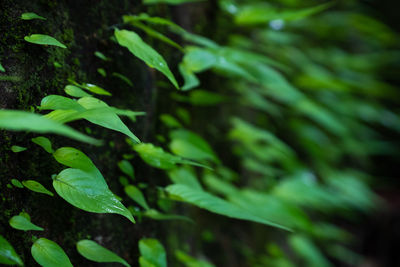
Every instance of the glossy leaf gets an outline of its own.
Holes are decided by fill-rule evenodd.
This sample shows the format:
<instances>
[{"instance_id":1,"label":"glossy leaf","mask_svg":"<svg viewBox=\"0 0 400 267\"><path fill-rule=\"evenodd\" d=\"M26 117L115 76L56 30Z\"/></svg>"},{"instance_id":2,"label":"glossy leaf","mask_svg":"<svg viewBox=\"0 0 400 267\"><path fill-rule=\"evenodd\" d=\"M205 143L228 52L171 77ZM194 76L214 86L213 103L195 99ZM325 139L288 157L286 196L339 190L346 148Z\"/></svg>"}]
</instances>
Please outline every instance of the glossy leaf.
<instances>
[{"instance_id":1,"label":"glossy leaf","mask_svg":"<svg viewBox=\"0 0 400 267\"><path fill-rule=\"evenodd\" d=\"M42 34L32 34L32 35L24 37L24 40L30 43L32 43L42 45L48 45L55 46L63 48L67 48L66 46L54 38L50 36Z\"/></svg>"},{"instance_id":2,"label":"glossy leaf","mask_svg":"<svg viewBox=\"0 0 400 267\"><path fill-rule=\"evenodd\" d=\"M48 190L42 185L38 182L33 180L26 180L21 183L27 188L32 191L39 193L47 194L48 195L53 196L54 194Z\"/></svg>"},{"instance_id":3,"label":"glossy leaf","mask_svg":"<svg viewBox=\"0 0 400 267\"><path fill-rule=\"evenodd\" d=\"M80 240L76 245L78 252L84 257L92 261L103 263L110 262L116 262L120 263L125 266L130 266L126 261L113 252L107 249L95 242L91 240Z\"/></svg>"},{"instance_id":4,"label":"glossy leaf","mask_svg":"<svg viewBox=\"0 0 400 267\"><path fill-rule=\"evenodd\" d=\"M167 267L167 263L166 254L165 250L163 246L157 239L149 238L144 238L139 241L139 250L141 255L139 261L141 267L146 267L150 266L159 267ZM146 264L148 263L152 264L150 265Z\"/></svg>"},{"instance_id":5,"label":"glossy leaf","mask_svg":"<svg viewBox=\"0 0 400 267\"><path fill-rule=\"evenodd\" d=\"M200 190L180 184L170 185L171 186L166 187L167 192L168 192L175 198L207 210L211 212L233 218L261 223L262 224L268 225L286 230L289 229L260 217L240 207L230 203L227 201L204 191Z\"/></svg>"},{"instance_id":6,"label":"glossy leaf","mask_svg":"<svg viewBox=\"0 0 400 267\"><path fill-rule=\"evenodd\" d=\"M164 74L171 82L176 88L180 88L179 87L176 80L163 57L156 51L142 40L139 35L132 31L124 30L115 30L115 36L117 40L120 45L126 47L134 55L145 62L149 67L154 68L158 70Z\"/></svg>"},{"instance_id":7,"label":"glossy leaf","mask_svg":"<svg viewBox=\"0 0 400 267\"><path fill-rule=\"evenodd\" d=\"M133 200L139 204L142 207L147 210L150 209L141 191L136 187L132 185L126 185L124 189L126 194Z\"/></svg>"},{"instance_id":8,"label":"glossy leaf","mask_svg":"<svg viewBox=\"0 0 400 267\"><path fill-rule=\"evenodd\" d=\"M34 242L31 248L31 252L32 256L38 264L44 267L73 267L67 255L61 247L56 243L52 241L45 238L40 238Z\"/></svg>"},{"instance_id":9,"label":"glossy leaf","mask_svg":"<svg viewBox=\"0 0 400 267\"><path fill-rule=\"evenodd\" d=\"M50 154L54 152L53 150L51 141L47 138L42 136L38 136L40 137L33 138L30 140L34 143L42 147L46 152L50 153Z\"/></svg>"},{"instance_id":10,"label":"glossy leaf","mask_svg":"<svg viewBox=\"0 0 400 267\"><path fill-rule=\"evenodd\" d=\"M27 150L27 148L15 145L14 144L11 148L12 152L17 153L22 152L26 150Z\"/></svg>"},{"instance_id":11,"label":"glossy leaf","mask_svg":"<svg viewBox=\"0 0 400 267\"><path fill-rule=\"evenodd\" d=\"M53 181L53 186L58 194L65 200L74 206L89 212L100 213L114 213L119 214L129 219L130 221L135 222L135 221L131 214L109 189L107 184L100 172L89 158L85 154L78 150L73 148L64 147L57 150L54 154L55 159L62 164L71 167L60 172Z\"/></svg>"},{"instance_id":12,"label":"glossy leaf","mask_svg":"<svg viewBox=\"0 0 400 267\"><path fill-rule=\"evenodd\" d=\"M21 215L22 214L14 216L9 220L9 222L10 226L16 229L26 231L32 230L37 231L43 231L44 229L34 224L30 221L30 217L23 214Z\"/></svg>"},{"instance_id":13,"label":"glossy leaf","mask_svg":"<svg viewBox=\"0 0 400 267\"><path fill-rule=\"evenodd\" d=\"M94 144L100 144L101 142L93 138L89 137L66 126L42 116L28 112L12 110L0 110L0 128L8 130L19 131L31 131L39 133L54 133L66 136L80 141L89 143Z\"/></svg>"},{"instance_id":14,"label":"glossy leaf","mask_svg":"<svg viewBox=\"0 0 400 267\"><path fill-rule=\"evenodd\" d=\"M161 147L157 147L152 144L146 143L148 144L143 143L134 145L134 149L145 162L150 165L157 168L164 169L170 169L174 168L178 164L186 164L198 166L208 168L207 166L188 160L182 158L171 154L164 151Z\"/></svg>"},{"instance_id":15,"label":"glossy leaf","mask_svg":"<svg viewBox=\"0 0 400 267\"><path fill-rule=\"evenodd\" d=\"M26 20L31 20L35 19L46 20L46 18L36 14L37 13L30 12L26 12L28 13L24 13L21 15L21 19Z\"/></svg>"}]
</instances>

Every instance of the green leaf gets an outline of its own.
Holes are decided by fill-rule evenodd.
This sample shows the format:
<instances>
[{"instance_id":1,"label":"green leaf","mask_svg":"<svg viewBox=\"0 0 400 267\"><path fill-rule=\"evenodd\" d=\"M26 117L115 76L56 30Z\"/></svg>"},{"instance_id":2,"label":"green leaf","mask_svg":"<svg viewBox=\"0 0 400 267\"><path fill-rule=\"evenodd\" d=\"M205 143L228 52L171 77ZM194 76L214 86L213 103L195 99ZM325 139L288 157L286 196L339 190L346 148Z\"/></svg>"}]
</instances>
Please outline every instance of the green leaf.
<instances>
[{"instance_id":1,"label":"green leaf","mask_svg":"<svg viewBox=\"0 0 400 267\"><path fill-rule=\"evenodd\" d=\"M143 0L143 4L147 5L154 4L159 4L163 3L171 5L178 5L186 3L200 2L205 0Z\"/></svg>"},{"instance_id":2,"label":"green leaf","mask_svg":"<svg viewBox=\"0 0 400 267\"><path fill-rule=\"evenodd\" d=\"M182 158L171 154L164 151L161 147L157 147L152 144L148 143L143 143L134 145L134 149L145 162L150 165L157 168L164 169L170 169L174 168L178 164L186 164L198 166L208 168L207 166L188 160Z\"/></svg>"},{"instance_id":3,"label":"green leaf","mask_svg":"<svg viewBox=\"0 0 400 267\"><path fill-rule=\"evenodd\" d=\"M171 82L176 88L180 88L179 87L175 78L164 59L160 54L142 40L139 35L132 31L124 30L115 30L115 36L117 40L120 45L126 47L134 55L145 62L149 67L154 68L158 70L164 74Z\"/></svg>"},{"instance_id":4,"label":"green leaf","mask_svg":"<svg viewBox=\"0 0 400 267\"><path fill-rule=\"evenodd\" d=\"M54 154L55 159L60 163L65 165L71 167L60 172L53 181L53 186L58 194L65 200L72 205L88 212L101 213L114 213L119 214L129 219L130 221L135 222L135 221L128 209L122 204L110 190L103 176L90 159L83 153L75 148L64 147L57 150Z\"/></svg>"},{"instance_id":5,"label":"green leaf","mask_svg":"<svg viewBox=\"0 0 400 267\"><path fill-rule=\"evenodd\" d=\"M18 180L16 179L12 179L11 182L14 186L19 188L23 188L23 187L22 183Z\"/></svg>"},{"instance_id":6,"label":"green leaf","mask_svg":"<svg viewBox=\"0 0 400 267\"><path fill-rule=\"evenodd\" d=\"M10 243L1 235L0 236L0 263L3 264L9 265L13 265L18 264L16 265L22 266L24 265L22 261Z\"/></svg>"},{"instance_id":7,"label":"green leaf","mask_svg":"<svg viewBox=\"0 0 400 267\"><path fill-rule=\"evenodd\" d=\"M169 114L162 114L160 115L160 119L167 127L174 128L179 128L183 127L179 121Z\"/></svg>"},{"instance_id":8,"label":"green leaf","mask_svg":"<svg viewBox=\"0 0 400 267\"><path fill-rule=\"evenodd\" d=\"M0 128L8 130L21 131L31 131L39 133L54 133L66 136L80 141L99 145L101 141L87 136L81 133L76 131L69 127L40 115L22 111L10 110L0 110Z\"/></svg>"},{"instance_id":9,"label":"green leaf","mask_svg":"<svg viewBox=\"0 0 400 267\"><path fill-rule=\"evenodd\" d=\"M145 209L148 210L150 209L141 191L136 187L132 185L126 185L124 189L126 194L133 200L136 202Z\"/></svg>"},{"instance_id":10,"label":"green leaf","mask_svg":"<svg viewBox=\"0 0 400 267\"><path fill-rule=\"evenodd\" d=\"M269 5L261 4L254 4L248 5L241 9L239 11L235 16L235 22L242 25L250 25L267 23L273 20L283 20L284 22L289 21L299 20L314 14L322 11L332 6L332 3L326 3L313 7L295 10L289 10L285 9L281 11Z\"/></svg>"},{"instance_id":11,"label":"green leaf","mask_svg":"<svg viewBox=\"0 0 400 267\"><path fill-rule=\"evenodd\" d=\"M210 263L205 261L199 260L190 256L182 251L178 250L176 250L175 253L176 258L183 264L187 267L215 267L214 265Z\"/></svg>"},{"instance_id":12,"label":"green leaf","mask_svg":"<svg viewBox=\"0 0 400 267\"><path fill-rule=\"evenodd\" d=\"M52 148L52 144L50 140L47 138L42 136L38 136L40 137L33 138L30 140L34 143L42 147L46 152L50 153L50 154L54 152Z\"/></svg>"},{"instance_id":13,"label":"green leaf","mask_svg":"<svg viewBox=\"0 0 400 267\"><path fill-rule=\"evenodd\" d=\"M24 13L21 15L21 19L26 20L31 20L35 19L46 20L46 18L36 14L37 13L30 12L26 12L28 13Z\"/></svg>"},{"instance_id":14,"label":"green leaf","mask_svg":"<svg viewBox=\"0 0 400 267\"><path fill-rule=\"evenodd\" d=\"M190 187L181 184L169 185L171 186L166 187L167 192L169 192L173 197L196 206L207 210L211 212L229 217L238 219L252 221L286 230L290 230L285 227L267 220L256 215L240 207L230 203L223 199L219 198L204 191Z\"/></svg>"},{"instance_id":15,"label":"green leaf","mask_svg":"<svg viewBox=\"0 0 400 267\"><path fill-rule=\"evenodd\" d=\"M199 161L209 160L214 162L219 163L219 159L217 157L215 153L206 141L198 135L190 131L183 129L179 129L170 132L170 137L172 141L169 146L172 152L177 155L183 157Z\"/></svg>"},{"instance_id":16,"label":"green leaf","mask_svg":"<svg viewBox=\"0 0 400 267\"><path fill-rule=\"evenodd\" d=\"M54 196L54 194L48 190L42 185L38 182L33 180L26 180L21 183L27 188L32 191L45 194L52 196Z\"/></svg>"},{"instance_id":17,"label":"green leaf","mask_svg":"<svg viewBox=\"0 0 400 267\"><path fill-rule=\"evenodd\" d=\"M184 91L192 89L200 85L200 82L196 75L184 64L182 63L180 63L178 67L181 74L184 80L184 85L180 88Z\"/></svg>"},{"instance_id":18,"label":"green leaf","mask_svg":"<svg viewBox=\"0 0 400 267\"><path fill-rule=\"evenodd\" d=\"M95 51L94 54L95 56L105 61L109 61L112 59L110 59L103 54L103 53L99 51Z\"/></svg>"},{"instance_id":19,"label":"green leaf","mask_svg":"<svg viewBox=\"0 0 400 267\"><path fill-rule=\"evenodd\" d=\"M331 267L332 265L324 256L318 247L308 238L302 235L298 234L297 235L293 235L289 237L289 244L298 255L303 258L306 263L306 266L315 267Z\"/></svg>"},{"instance_id":20,"label":"green leaf","mask_svg":"<svg viewBox=\"0 0 400 267\"><path fill-rule=\"evenodd\" d=\"M104 89L94 84L86 83L79 85L80 87L89 91L96 94L102 95L111 96L112 94Z\"/></svg>"},{"instance_id":21,"label":"green leaf","mask_svg":"<svg viewBox=\"0 0 400 267\"><path fill-rule=\"evenodd\" d=\"M67 85L64 89L65 93L71 96L81 98L79 97L91 96L91 95L87 93L80 88L76 86L72 85Z\"/></svg>"},{"instance_id":22,"label":"green leaf","mask_svg":"<svg viewBox=\"0 0 400 267\"><path fill-rule=\"evenodd\" d=\"M24 37L24 40L31 43L42 45L48 45L60 47L66 49L64 48L68 48L66 46L54 38L50 36L41 34L32 34L32 35Z\"/></svg>"},{"instance_id":23,"label":"green leaf","mask_svg":"<svg viewBox=\"0 0 400 267\"><path fill-rule=\"evenodd\" d=\"M46 115L47 118L64 123L75 120L81 119L85 119L92 123L99 125L103 127L117 131L122 133L133 139L136 142L141 142L129 129L116 114L120 114L130 116L131 118L143 114L142 112L135 112L127 110L120 110L109 106L104 102L96 98L90 96L81 98L77 101L66 97L55 95L49 95L42 100L40 109L56 109L56 110Z\"/></svg>"},{"instance_id":24,"label":"green leaf","mask_svg":"<svg viewBox=\"0 0 400 267\"><path fill-rule=\"evenodd\" d=\"M17 153L27 150L27 148L15 145L14 144L11 148L12 152Z\"/></svg>"},{"instance_id":25,"label":"green leaf","mask_svg":"<svg viewBox=\"0 0 400 267\"><path fill-rule=\"evenodd\" d=\"M67 255L61 247L56 243L52 241L45 238L40 238L34 242L31 248L31 253L33 257L37 263L44 267L73 267Z\"/></svg>"},{"instance_id":26,"label":"green leaf","mask_svg":"<svg viewBox=\"0 0 400 267\"><path fill-rule=\"evenodd\" d=\"M130 178L134 179L134 169L132 165L131 165L129 161L125 160L122 160L118 162L118 166L122 172L129 176Z\"/></svg>"},{"instance_id":27,"label":"green leaf","mask_svg":"<svg viewBox=\"0 0 400 267\"><path fill-rule=\"evenodd\" d=\"M188 166L181 166L183 167L173 169L168 172L168 175L172 182L176 184L182 184L196 189L201 190L203 189L197 178L193 168L192 168Z\"/></svg>"},{"instance_id":28,"label":"green leaf","mask_svg":"<svg viewBox=\"0 0 400 267\"><path fill-rule=\"evenodd\" d=\"M0 72L5 72L5 70L1 63L0 64Z\"/></svg>"},{"instance_id":29,"label":"green leaf","mask_svg":"<svg viewBox=\"0 0 400 267\"><path fill-rule=\"evenodd\" d=\"M32 230L37 231L43 231L44 229L32 223L31 223L29 215L27 216L22 216L21 214L19 215L13 216L9 221L10 226L16 229L26 231Z\"/></svg>"},{"instance_id":30,"label":"green leaf","mask_svg":"<svg viewBox=\"0 0 400 267\"><path fill-rule=\"evenodd\" d=\"M81 240L76 244L77 250L83 257L84 257L92 261L104 263L107 262L116 262L120 263L125 266L130 267L130 265L123 259L113 252L107 249L95 242L91 240Z\"/></svg>"},{"instance_id":31,"label":"green leaf","mask_svg":"<svg viewBox=\"0 0 400 267\"><path fill-rule=\"evenodd\" d=\"M118 78L123 81L127 84L132 87L133 85L132 81L130 79L123 75L119 73L115 72L113 72L112 75L113 76Z\"/></svg>"},{"instance_id":32,"label":"green leaf","mask_svg":"<svg viewBox=\"0 0 400 267\"><path fill-rule=\"evenodd\" d=\"M193 220L185 216L172 214L164 214L154 209L150 209L145 211L141 214L144 216L155 220L181 220L193 223Z\"/></svg>"},{"instance_id":33,"label":"green leaf","mask_svg":"<svg viewBox=\"0 0 400 267\"><path fill-rule=\"evenodd\" d=\"M167 263L166 254L165 250L163 246L157 239L149 238L144 238L139 241L139 249L141 256L139 260L140 262L140 266L143 267L149 266L162 267L167 267ZM150 265L143 264L141 260L142 258L146 261L143 262L147 262L152 264Z\"/></svg>"}]
</instances>

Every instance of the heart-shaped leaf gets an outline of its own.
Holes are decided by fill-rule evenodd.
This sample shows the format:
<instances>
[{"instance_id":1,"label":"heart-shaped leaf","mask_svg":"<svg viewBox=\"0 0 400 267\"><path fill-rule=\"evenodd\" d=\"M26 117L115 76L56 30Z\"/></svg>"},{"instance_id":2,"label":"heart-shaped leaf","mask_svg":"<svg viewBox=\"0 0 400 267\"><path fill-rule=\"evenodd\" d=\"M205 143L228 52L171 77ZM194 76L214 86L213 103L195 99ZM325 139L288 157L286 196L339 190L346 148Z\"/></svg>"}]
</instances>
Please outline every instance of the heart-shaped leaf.
<instances>
[{"instance_id":1,"label":"heart-shaped leaf","mask_svg":"<svg viewBox=\"0 0 400 267\"><path fill-rule=\"evenodd\" d=\"M83 153L75 148L64 147L57 150L54 154L55 159L62 164L71 167L60 172L53 181L53 186L58 194L59 195L68 202L74 206L89 212L102 213L114 213L119 214L129 219L130 221L135 222L135 221L128 209L120 202L110 190L102 175L90 159Z\"/></svg>"},{"instance_id":2,"label":"heart-shaped leaf","mask_svg":"<svg viewBox=\"0 0 400 267\"><path fill-rule=\"evenodd\" d=\"M61 247L56 243L52 241L45 238L40 238L31 246L31 253L33 257L37 263L44 267L73 267L67 255Z\"/></svg>"},{"instance_id":3,"label":"heart-shaped leaf","mask_svg":"<svg viewBox=\"0 0 400 267\"><path fill-rule=\"evenodd\" d=\"M77 249L80 254L84 257L92 261L105 263L106 262L117 262L129 267L131 266L123 259L113 252L103 247L97 243L91 240L80 240L77 244Z\"/></svg>"},{"instance_id":4,"label":"heart-shaped leaf","mask_svg":"<svg viewBox=\"0 0 400 267\"><path fill-rule=\"evenodd\" d=\"M9 220L9 222L10 226L16 229L25 231L32 230L39 231L43 231L44 229L32 223L31 223L29 215L27 216L23 214L21 215L22 214L14 216Z\"/></svg>"}]
</instances>

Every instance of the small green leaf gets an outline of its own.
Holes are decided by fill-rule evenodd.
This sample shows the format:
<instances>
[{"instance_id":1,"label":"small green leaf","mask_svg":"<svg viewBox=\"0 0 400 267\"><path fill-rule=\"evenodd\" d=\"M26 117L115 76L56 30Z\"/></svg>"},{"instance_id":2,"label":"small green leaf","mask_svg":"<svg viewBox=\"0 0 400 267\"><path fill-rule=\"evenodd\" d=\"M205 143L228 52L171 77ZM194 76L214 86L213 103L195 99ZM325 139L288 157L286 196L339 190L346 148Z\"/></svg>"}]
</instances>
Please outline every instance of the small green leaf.
<instances>
[{"instance_id":1,"label":"small green leaf","mask_svg":"<svg viewBox=\"0 0 400 267\"><path fill-rule=\"evenodd\" d=\"M195 172L193 168L189 166L181 166L183 167L173 169L168 172L168 175L172 182L176 184L183 184L187 186L192 187L199 190L203 190L203 189L196 176Z\"/></svg>"},{"instance_id":2,"label":"small green leaf","mask_svg":"<svg viewBox=\"0 0 400 267\"><path fill-rule=\"evenodd\" d=\"M126 47L134 55L145 62L149 67L154 68L158 70L164 74L172 83L176 88L180 88L179 87L176 80L163 57L156 51L142 40L139 35L132 31L124 30L115 30L115 36L117 40L120 45Z\"/></svg>"},{"instance_id":3,"label":"small green leaf","mask_svg":"<svg viewBox=\"0 0 400 267\"><path fill-rule=\"evenodd\" d=\"M113 72L112 75L113 76L118 78L123 81L130 86L133 86L133 84L131 80L125 76L119 73L115 72Z\"/></svg>"},{"instance_id":4,"label":"small green leaf","mask_svg":"<svg viewBox=\"0 0 400 267\"><path fill-rule=\"evenodd\" d=\"M22 261L10 243L1 235L0 236L0 263L3 264L9 265L13 265L18 264L16 265L22 266L24 265Z\"/></svg>"},{"instance_id":5,"label":"small green leaf","mask_svg":"<svg viewBox=\"0 0 400 267\"><path fill-rule=\"evenodd\" d=\"M21 15L21 19L26 20L31 20L35 19L46 20L46 18L36 14L37 13L30 12L26 12L28 13L24 13Z\"/></svg>"},{"instance_id":6,"label":"small green leaf","mask_svg":"<svg viewBox=\"0 0 400 267\"><path fill-rule=\"evenodd\" d=\"M167 267L167 263L166 254L165 250L163 246L157 239L149 238L144 238L139 241L139 250L141 255L139 260L140 264L141 267L147 267L151 266L158 267ZM145 263L149 263L152 265L150 265Z\"/></svg>"},{"instance_id":7,"label":"small green leaf","mask_svg":"<svg viewBox=\"0 0 400 267\"><path fill-rule=\"evenodd\" d=\"M15 145L14 144L11 148L12 152L17 153L27 150L27 148Z\"/></svg>"},{"instance_id":8,"label":"small green leaf","mask_svg":"<svg viewBox=\"0 0 400 267\"><path fill-rule=\"evenodd\" d=\"M85 92L85 91L78 87L73 85L67 85L64 89L65 93L71 96L81 98L79 97L91 96L91 95Z\"/></svg>"},{"instance_id":9,"label":"small green leaf","mask_svg":"<svg viewBox=\"0 0 400 267\"><path fill-rule=\"evenodd\" d=\"M199 161L209 160L214 162L219 163L219 159L217 157L215 153L206 141L198 135L190 131L183 129L179 129L170 132L170 137L172 141L169 146L172 152L177 155L183 157Z\"/></svg>"},{"instance_id":10,"label":"small green leaf","mask_svg":"<svg viewBox=\"0 0 400 267\"><path fill-rule=\"evenodd\" d=\"M140 144L134 145L134 149L145 162L150 165L157 168L164 169L170 169L174 168L178 164L187 164L208 168L210 167L195 162L178 157L164 151L161 147L157 147L152 144L148 143L142 143Z\"/></svg>"},{"instance_id":11,"label":"small green leaf","mask_svg":"<svg viewBox=\"0 0 400 267\"><path fill-rule=\"evenodd\" d=\"M94 55L99 58L105 61L110 61L110 59L106 57L103 53L99 51L95 51Z\"/></svg>"},{"instance_id":12,"label":"small green leaf","mask_svg":"<svg viewBox=\"0 0 400 267\"><path fill-rule=\"evenodd\" d=\"M233 218L261 223L286 230L290 230L288 228L278 224L274 223L263 218L229 202L204 191L181 184L169 185L171 186L166 187L167 192L169 192L173 197L196 206L207 210L211 212Z\"/></svg>"},{"instance_id":13,"label":"small green leaf","mask_svg":"<svg viewBox=\"0 0 400 267\"><path fill-rule=\"evenodd\" d=\"M27 188L32 191L45 194L52 196L53 196L53 193L48 190L42 185L38 182L33 180L26 180L21 182Z\"/></svg>"},{"instance_id":14,"label":"small green leaf","mask_svg":"<svg viewBox=\"0 0 400 267\"><path fill-rule=\"evenodd\" d=\"M167 127L174 128L179 128L183 127L181 123L175 118L172 115L168 114L162 114L160 115L160 119Z\"/></svg>"},{"instance_id":15,"label":"small green leaf","mask_svg":"<svg viewBox=\"0 0 400 267\"><path fill-rule=\"evenodd\" d=\"M192 89L200 85L200 82L196 75L188 68L187 68L185 64L181 63L178 67L181 74L184 80L184 85L180 88L184 91Z\"/></svg>"},{"instance_id":16,"label":"small green leaf","mask_svg":"<svg viewBox=\"0 0 400 267\"><path fill-rule=\"evenodd\" d=\"M40 238L31 246L31 253L33 257L37 263L44 267L73 267L67 255L61 247L56 243L52 241L45 238Z\"/></svg>"},{"instance_id":17,"label":"small green leaf","mask_svg":"<svg viewBox=\"0 0 400 267\"><path fill-rule=\"evenodd\" d=\"M10 226L16 229L26 231L32 230L37 231L43 231L44 229L32 223L31 222L28 214L28 216L15 215L17 216L13 216L9 221Z\"/></svg>"},{"instance_id":18,"label":"small green leaf","mask_svg":"<svg viewBox=\"0 0 400 267\"><path fill-rule=\"evenodd\" d=\"M102 77L106 77L107 75L107 74L104 68L98 68L97 71Z\"/></svg>"},{"instance_id":19,"label":"small green leaf","mask_svg":"<svg viewBox=\"0 0 400 267\"><path fill-rule=\"evenodd\" d=\"M31 43L42 45L50 45L60 47L66 49L64 48L68 48L66 46L54 38L50 36L41 34L32 34L32 35L24 37L24 40Z\"/></svg>"},{"instance_id":20,"label":"small green leaf","mask_svg":"<svg viewBox=\"0 0 400 267\"><path fill-rule=\"evenodd\" d=\"M141 214L144 216L155 220L182 220L184 221L193 223L193 220L185 216L172 214L164 214L154 209L150 209L145 211Z\"/></svg>"},{"instance_id":21,"label":"small green leaf","mask_svg":"<svg viewBox=\"0 0 400 267\"><path fill-rule=\"evenodd\" d=\"M91 240L80 240L76 245L78 252L84 257L92 261L104 263L109 262L116 262L120 263L125 266L130 267L130 265L123 259L113 252L107 249L95 242Z\"/></svg>"},{"instance_id":22,"label":"small green leaf","mask_svg":"<svg viewBox=\"0 0 400 267\"><path fill-rule=\"evenodd\" d=\"M86 83L79 85L80 87L89 91L96 94L102 95L111 96L112 94L104 89L94 84Z\"/></svg>"},{"instance_id":23,"label":"small green leaf","mask_svg":"<svg viewBox=\"0 0 400 267\"><path fill-rule=\"evenodd\" d=\"M141 191L136 187L132 185L126 185L124 189L126 194L133 200L136 202L145 209L147 210L150 209Z\"/></svg>"},{"instance_id":24,"label":"small green leaf","mask_svg":"<svg viewBox=\"0 0 400 267\"><path fill-rule=\"evenodd\" d=\"M0 64L0 72L5 72L5 70L1 63Z\"/></svg>"},{"instance_id":25,"label":"small green leaf","mask_svg":"<svg viewBox=\"0 0 400 267\"><path fill-rule=\"evenodd\" d=\"M61 124L45 117L32 113L22 111L12 110L0 110L0 127L7 130L22 131L31 131L41 133L54 133L62 135L81 141L93 144L99 144L102 142L95 139L87 136L67 126Z\"/></svg>"},{"instance_id":26,"label":"small green leaf","mask_svg":"<svg viewBox=\"0 0 400 267\"><path fill-rule=\"evenodd\" d=\"M178 250L176 250L175 253L176 258L183 264L187 267L215 267L214 265L206 261L199 260L190 256L182 251Z\"/></svg>"},{"instance_id":27,"label":"small green leaf","mask_svg":"<svg viewBox=\"0 0 400 267\"><path fill-rule=\"evenodd\" d=\"M118 162L118 166L122 172L129 176L130 178L134 179L134 169L132 165L131 165L129 161L125 160L120 160L122 161Z\"/></svg>"},{"instance_id":28,"label":"small green leaf","mask_svg":"<svg viewBox=\"0 0 400 267\"><path fill-rule=\"evenodd\" d=\"M52 148L52 144L50 140L47 138L42 136L38 136L40 137L33 138L30 140L34 143L42 147L46 152L50 153L50 154L54 152Z\"/></svg>"},{"instance_id":29,"label":"small green leaf","mask_svg":"<svg viewBox=\"0 0 400 267\"><path fill-rule=\"evenodd\" d=\"M53 186L58 194L65 200L72 205L88 212L101 213L114 213L119 214L129 219L130 221L135 222L135 221L128 209L120 202L110 190L103 176L90 159L83 153L74 148L64 147L57 150L53 155L58 162L72 168L65 169L58 174L53 181Z\"/></svg>"},{"instance_id":30,"label":"small green leaf","mask_svg":"<svg viewBox=\"0 0 400 267\"><path fill-rule=\"evenodd\" d=\"M39 108L42 110L53 110L57 109L70 110L76 110L80 111L81 110L85 110L76 100L66 97L58 95L48 95L41 100L41 104Z\"/></svg>"},{"instance_id":31,"label":"small green leaf","mask_svg":"<svg viewBox=\"0 0 400 267\"><path fill-rule=\"evenodd\" d=\"M18 180L16 179L12 179L11 182L14 186L19 188L23 188L23 187L22 183Z\"/></svg>"}]
</instances>

